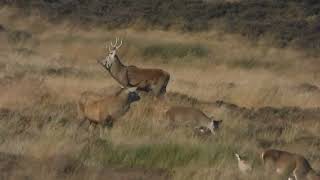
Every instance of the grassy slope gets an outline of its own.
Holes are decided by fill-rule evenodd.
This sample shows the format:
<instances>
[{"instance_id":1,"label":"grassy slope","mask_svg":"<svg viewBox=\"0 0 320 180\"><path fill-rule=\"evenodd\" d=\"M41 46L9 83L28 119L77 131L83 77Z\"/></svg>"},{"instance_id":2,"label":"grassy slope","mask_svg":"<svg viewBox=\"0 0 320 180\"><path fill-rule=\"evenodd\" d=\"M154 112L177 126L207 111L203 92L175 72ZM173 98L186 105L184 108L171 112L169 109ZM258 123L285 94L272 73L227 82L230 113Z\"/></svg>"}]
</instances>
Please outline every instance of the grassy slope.
<instances>
[{"instance_id":1,"label":"grassy slope","mask_svg":"<svg viewBox=\"0 0 320 180\"><path fill-rule=\"evenodd\" d=\"M135 25L141 28L152 27L167 29L177 29L185 31L201 31L219 27L224 31L239 33L247 37L252 40L263 39L267 39L271 44L284 47L289 45L307 49L316 50L320 47L319 25L320 11L320 2L316 0L242 0L236 1L214 0L209 1L193 0L145 0L141 1L127 0L80 1L76 0L66 1L61 0L57 1L39 1L35 0L29 1L17 0L15 1L8 1L7 4L12 4L21 7L24 12L29 12L31 6L33 10L39 9L53 20L58 21L69 17L81 23L92 23L105 24L110 28L129 27Z\"/></svg>"},{"instance_id":2,"label":"grassy slope","mask_svg":"<svg viewBox=\"0 0 320 180\"><path fill-rule=\"evenodd\" d=\"M320 169L319 158L319 133L318 109L310 109L319 106L320 99L318 58L307 56L304 52L288 49L279 49L248 42L241 37L214 31L195 33L183 33L156 31L137 31L129 28L117 31L107 30L101 25L86 29L67 22L59 24L50 24L43 17L34 15L22 18L12 8L1 8L0 13L1 22L7 31L0 33L2 39L0 55L1 80L0 107L10 110L1 109L0 151L43 158L55 154L69 154L79 159L87 165L95 167L117 166L128 167L163 168L172 172L173 179L256 179L262 175L259 154L264 147L276 147L305 155L316 169ZM134 105L129 113L117 122L114 128L101 139L94 135L89 135L85 127L78 128L75 105L80 93L85 90L108 91L108 87L118 85L95 63L95 59L103 58L106 53L104 48L107 41L112 40L116 36L124 37L125 42L119 54L125 63L148 67L156 67L166 69L172 76L168 89L168 94L165 102L155 102L151 99L145 98ZM190 129L182 128L173 131L165 127L166 121L163 116L166 109L173 104L191 105L199 107L209 114L213 114L224 121L223 127L217 136L204 139L194 137ZM245 154L256 166L254 173L251 177L242 177L236 169L235 152ZM246 108L231 108L215 104L216 99L235 103ZM277 109L284 106L297 106L297 109ZM258 109L265 106L271 106L275 108Z\"/></svg>"}]
</instances>

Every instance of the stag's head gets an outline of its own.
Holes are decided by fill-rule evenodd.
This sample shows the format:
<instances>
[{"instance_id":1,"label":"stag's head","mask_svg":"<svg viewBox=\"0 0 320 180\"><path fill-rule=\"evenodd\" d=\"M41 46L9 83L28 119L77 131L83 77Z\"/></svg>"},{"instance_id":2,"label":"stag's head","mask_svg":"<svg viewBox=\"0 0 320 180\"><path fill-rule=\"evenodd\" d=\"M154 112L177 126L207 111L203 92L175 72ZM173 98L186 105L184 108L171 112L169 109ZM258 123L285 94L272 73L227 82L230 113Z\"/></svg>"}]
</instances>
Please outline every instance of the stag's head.
<instances>
[{"instance_id":1,"label":"stag's head","mask_svg":"<svg viewBox=\"0 0 320 180\"><path fill-rule=\"evenodd\" d=\"M106 47L109 51L108 56L107 54L106 58L99 62L108 69L110 69L112 65L116 59L117 57L116 53L119 48L120 48L122 44L122 39L119 44L118 40L119 41L118 37L117 39L116 37L116 41L115 43L111 42L110 43L110 47L107 43Z\"/></svg>"}]
</instances>

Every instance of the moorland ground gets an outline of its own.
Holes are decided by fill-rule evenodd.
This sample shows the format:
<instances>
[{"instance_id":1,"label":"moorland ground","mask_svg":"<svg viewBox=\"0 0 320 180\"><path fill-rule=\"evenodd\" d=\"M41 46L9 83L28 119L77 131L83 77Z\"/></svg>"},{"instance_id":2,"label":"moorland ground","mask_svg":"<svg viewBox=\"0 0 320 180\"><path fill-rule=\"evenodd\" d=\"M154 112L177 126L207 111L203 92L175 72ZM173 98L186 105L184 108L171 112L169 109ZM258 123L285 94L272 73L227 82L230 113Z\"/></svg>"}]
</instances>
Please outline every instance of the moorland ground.
<instances>
[{"instance_id":1,"label":"moorland ground","mask_svg":"<svg viewBox=\"0 0 320 180\"><path fill-rule=\"evenodd\" d=\"M27 177L54 179L98 179L108 175L120 178L135 179L227 179L271 179L264 176L259 154L263 149L271 147L303 154L316 170L320 170L320 145L319 141L320 121L319 56L299 48L290 47L280 48L266 43L266 39L251 41L240 35L227 33L217 30L210 30L203 32L183 32L171 30L146 30L128 27L110 30L107 26L97 24L83 25L66 20L58 23L49 21L42 15L35 13L27 15L19 13L19 9L3 6L0 10L0 109L0 168L5 174L0 177L16 179ZM164 101L158 101L146 96L132 106L129 112L115 123L114 127L105 133L103 137L88 133L88 123L80 127L77 117L76 103L81 93L86 90L108 93L118 85L96 61L105 57L108 53L104 45L119 36L125 42L117 54L125 64L133 64L138 66L162 68L172 74ZM172 105L194 106L202 109L208 114L224 120L220 132L214 136L205 138L194 136L192 129L185 128L169 129L163 114ZM234 152L245 155L254 165L253 175L245 176L238 172Z\"/></svg>"}]
</instances>

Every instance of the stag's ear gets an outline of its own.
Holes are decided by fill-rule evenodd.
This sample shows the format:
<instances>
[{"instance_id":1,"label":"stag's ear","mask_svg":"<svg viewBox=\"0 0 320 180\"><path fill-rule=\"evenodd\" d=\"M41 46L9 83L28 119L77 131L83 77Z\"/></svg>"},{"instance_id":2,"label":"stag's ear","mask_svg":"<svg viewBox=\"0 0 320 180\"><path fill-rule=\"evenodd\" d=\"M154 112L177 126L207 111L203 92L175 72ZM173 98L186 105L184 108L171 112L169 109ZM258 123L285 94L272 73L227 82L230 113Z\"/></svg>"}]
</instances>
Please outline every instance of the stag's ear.
<instances>
[{"instance_id":1,"label":"stag's ear","mask_svg":"<svg viewBox=\"0 0 320 180\"><path fill-rule=\"evenodd\" d=\"M241 160L240 155L237 153L234 154L239 161Z\"/></svg>"},{"instance_id":2,"label":"stag's ear","mask_svg":"<svg viewBox=\"0 0 320 180\"><path fill-rule=\"evenodd\" d=\"M131 87L127 89L129 90L127 91L131 92L135 92L137 89L137 87Z\"/></svg>"}]
</instances>

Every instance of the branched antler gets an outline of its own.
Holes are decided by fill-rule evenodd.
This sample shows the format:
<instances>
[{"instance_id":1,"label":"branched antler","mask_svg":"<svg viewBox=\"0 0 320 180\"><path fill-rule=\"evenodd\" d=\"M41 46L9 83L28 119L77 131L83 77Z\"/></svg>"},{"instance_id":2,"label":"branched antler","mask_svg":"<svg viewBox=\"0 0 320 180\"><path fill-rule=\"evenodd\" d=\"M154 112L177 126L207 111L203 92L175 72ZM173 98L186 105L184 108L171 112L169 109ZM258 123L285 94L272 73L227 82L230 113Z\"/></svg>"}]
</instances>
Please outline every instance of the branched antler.
<instances>
[{"instance_id":1,"label":"branched antler","mask_svg":"<svg viewBox=\"0 0 320 180\"><path fill-rule=\"evenodd\" d=\"M119 46L118 43L119 39L120 38L116 37L116 41L114 44L111 40L110 45L111 46L106 45L106 48L110 50L108 51L115 50L119 49L122 45L122 41L121 39Z\"/></svg>"}]
</instances>

